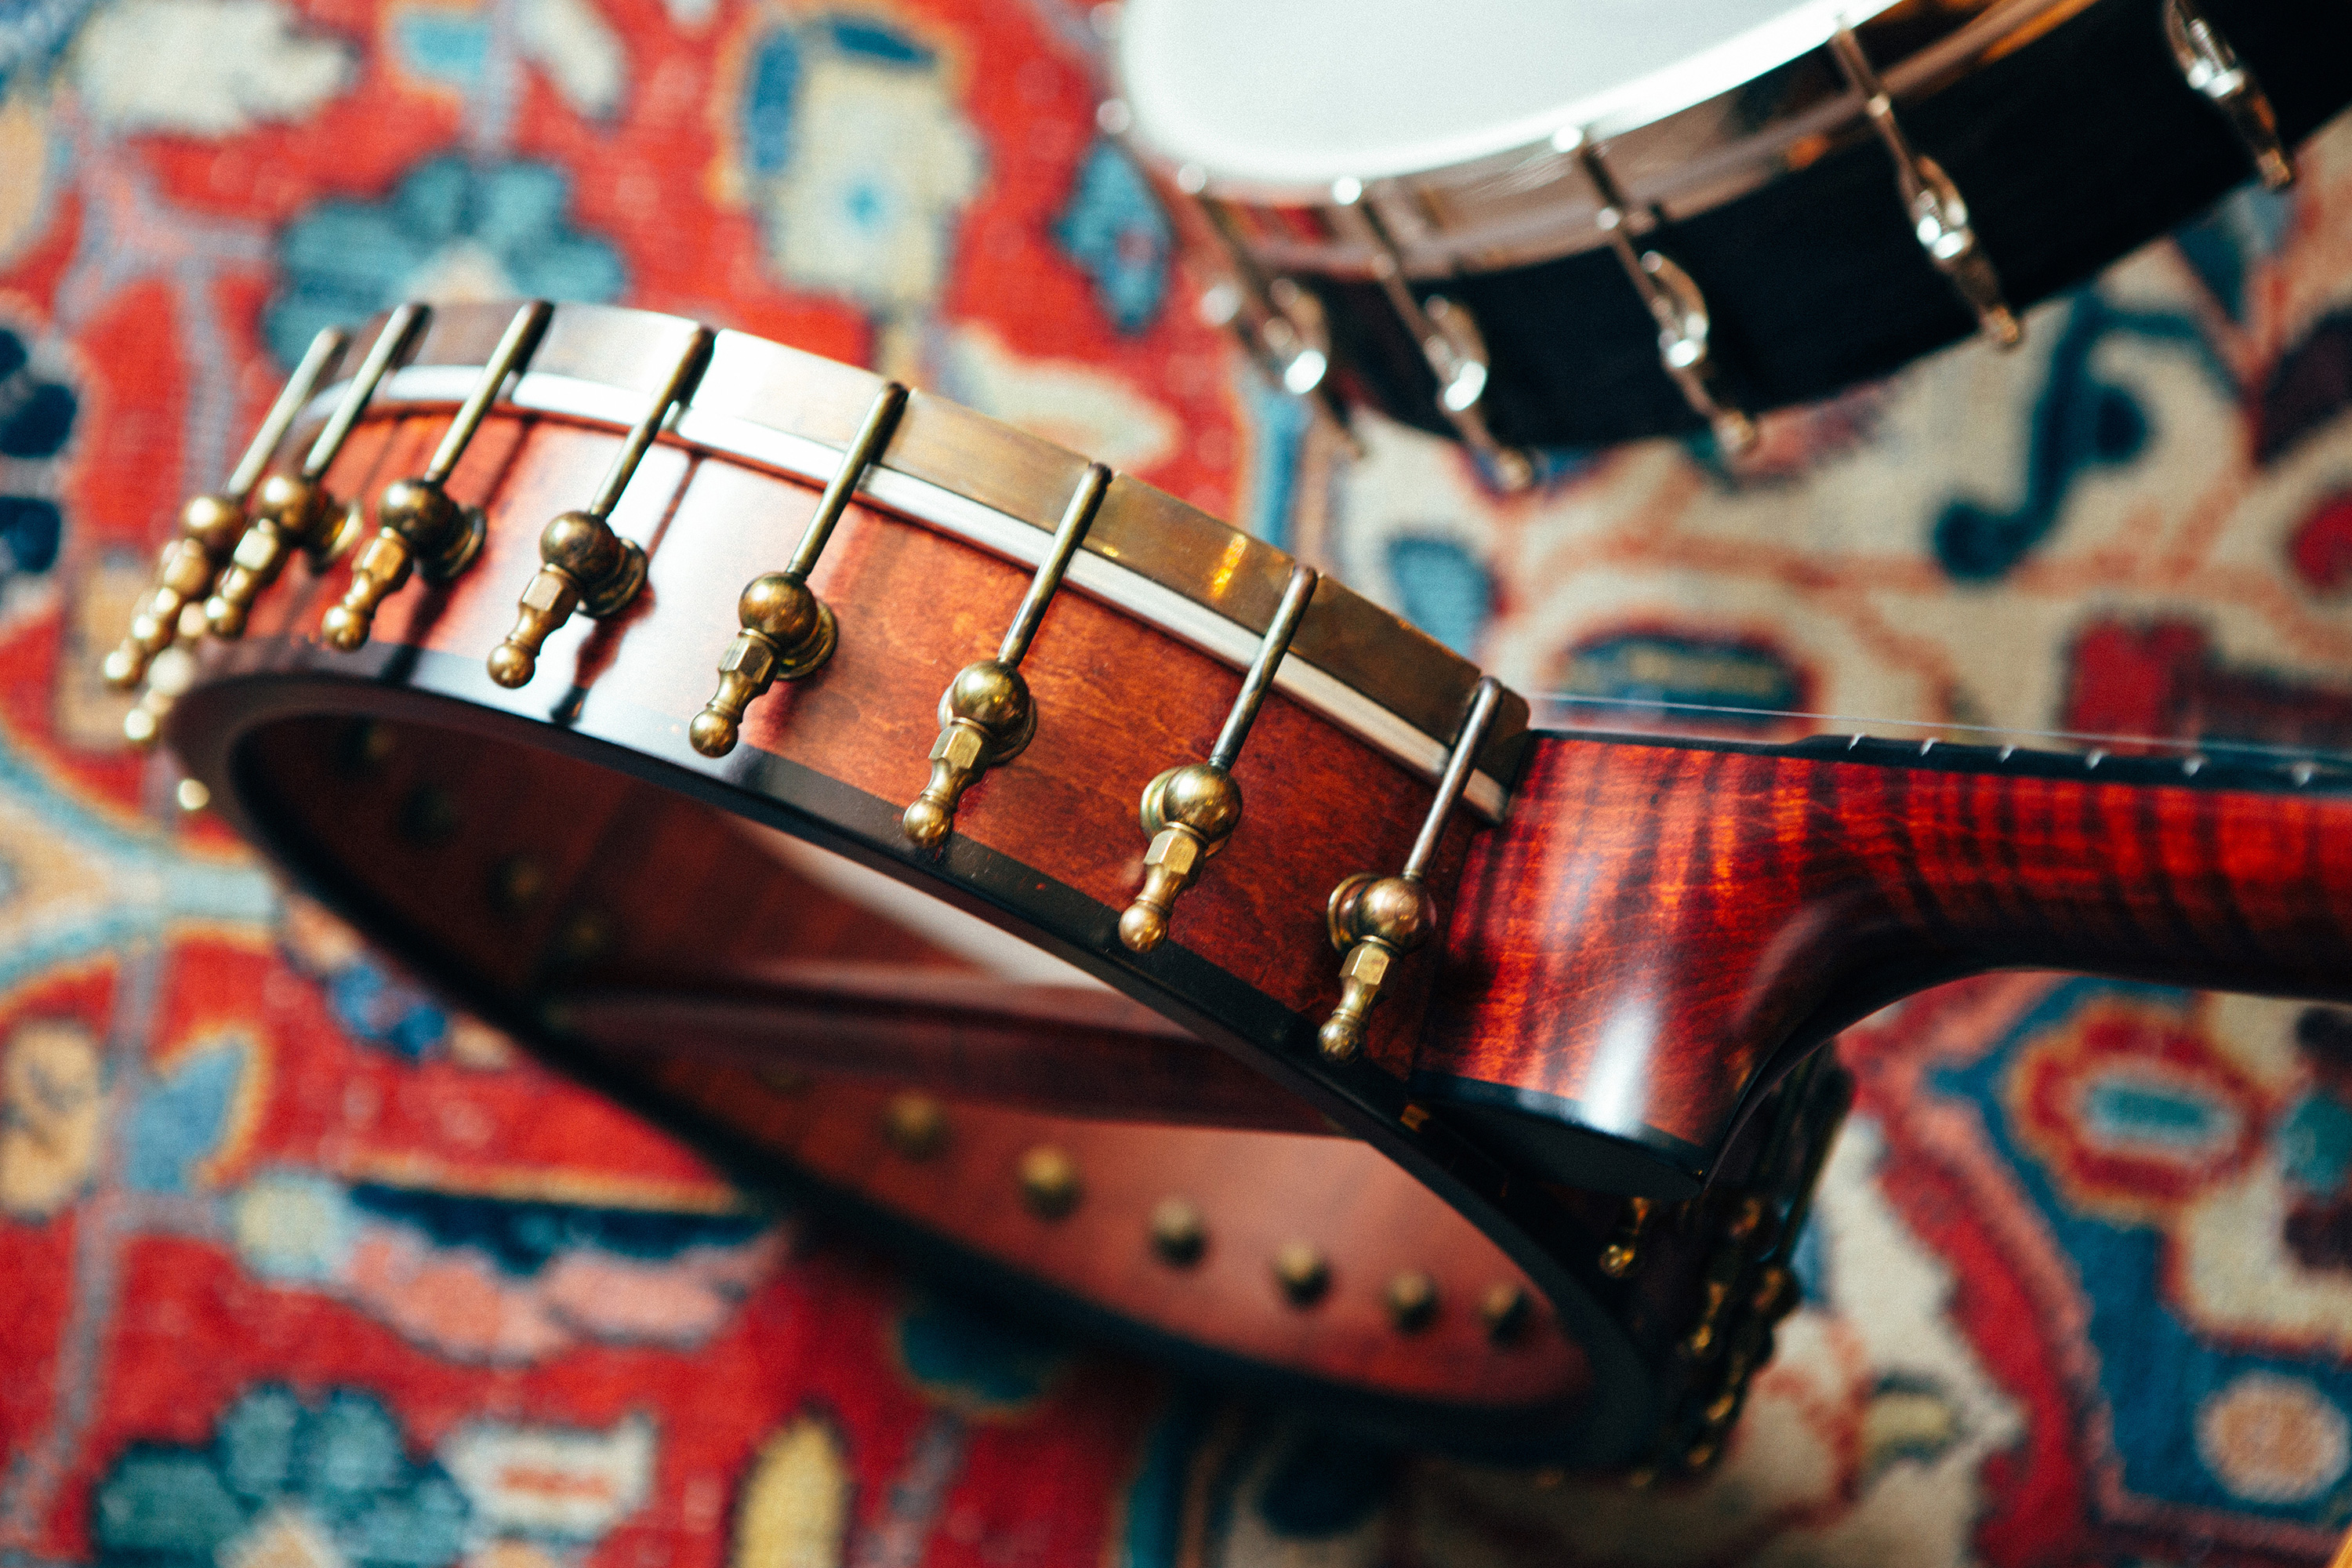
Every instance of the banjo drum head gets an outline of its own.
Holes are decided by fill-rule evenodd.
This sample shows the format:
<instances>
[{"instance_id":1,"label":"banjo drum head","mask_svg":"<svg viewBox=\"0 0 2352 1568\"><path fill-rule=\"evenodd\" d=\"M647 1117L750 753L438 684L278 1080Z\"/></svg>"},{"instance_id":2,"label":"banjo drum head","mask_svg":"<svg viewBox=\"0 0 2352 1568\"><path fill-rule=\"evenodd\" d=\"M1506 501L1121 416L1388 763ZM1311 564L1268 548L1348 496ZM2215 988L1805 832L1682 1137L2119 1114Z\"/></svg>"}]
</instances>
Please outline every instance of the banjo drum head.
<instances>
[{"instance_id":1,"label":"banjo drum head","mask_svg":"<svg viewBox=\"0 0 2352 1568\"><path fill-rule=\"evenodd\" d=\"M1732 89L1824 44L1842 17L1853 26L1889 7L1893 0L1813 1L1795 6L1775 0L1466 0L1439 11L1412 0L1127 0L1119 26L1118 61L1124 91L1140 133L1167 158L1199 166L1213 187L1324 189L1343 177L1368 181L1448 168L1544 142L1565 129L1601 138L1654 121Z\"/></svg>"}]
</instances>

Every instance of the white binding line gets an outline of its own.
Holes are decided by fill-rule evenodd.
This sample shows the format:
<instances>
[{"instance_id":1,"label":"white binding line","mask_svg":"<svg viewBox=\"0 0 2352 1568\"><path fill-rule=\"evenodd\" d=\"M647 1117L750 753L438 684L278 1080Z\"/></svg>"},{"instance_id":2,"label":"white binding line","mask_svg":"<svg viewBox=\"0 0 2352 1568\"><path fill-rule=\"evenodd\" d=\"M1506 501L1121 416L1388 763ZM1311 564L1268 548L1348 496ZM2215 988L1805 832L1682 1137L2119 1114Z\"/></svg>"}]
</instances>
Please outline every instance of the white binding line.
<instances>
[{"instance_id":1,"label":"white binding line","mask_svg":"<svg viewBox=\"0 0 2352 1568\"><path fill-rule=\"evenodd\" d=\"M1247 668L1260 639L1250 629L1118 563L1081 549L1068 568L1066 580L1237 669ZM887 468L887 460L859 486L859 493L882 508L1026 566L1037 565L1050 542L1050 532L952 491ZM1304 658L1285 658L1274 684L1291 697L1434 782L1444 768L1447 746ZM690 446L739 458L822 485L833 479L844 458L839 449L738 416L696 411L689 405L668 426L675 438ZM551 373L525 372L502 404L627 428L643 414L646 398L626 389ZM476 366L425 366L398 369L384 379L374 404L460 404L481 374ZM1507 797L1496 780L1482 771L1473 773L1464 797L1490 821L1501 821ZM321 391L304 412L304 419L322 418L342 394L341 385Z\"/></svg>"}]
</instances>

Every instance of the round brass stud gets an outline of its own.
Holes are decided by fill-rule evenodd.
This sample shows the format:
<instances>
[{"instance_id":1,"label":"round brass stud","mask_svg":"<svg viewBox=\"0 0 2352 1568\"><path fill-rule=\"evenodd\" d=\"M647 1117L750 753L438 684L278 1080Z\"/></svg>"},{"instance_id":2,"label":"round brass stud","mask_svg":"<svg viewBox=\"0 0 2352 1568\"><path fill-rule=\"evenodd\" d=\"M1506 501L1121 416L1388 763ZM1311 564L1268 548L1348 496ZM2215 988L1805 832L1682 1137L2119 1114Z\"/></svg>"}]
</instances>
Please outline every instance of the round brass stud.
<instances>
[{"instance_id":1,"label":"round brass stud","mask_svg":"<svg viewBox=\"0 0 2352 1568\"><path fill-rule=\"evenodd\" d=\"M210 792L202 782L193 778L183 778L175 788L175 801L182 813L194 814L204 811L210 805Z\"/></svg>"},{"instance_id":2,"label":"round brass stud","mask_svg":"<svg viewBox=\"0 0 2352 1568\"><path fill-rule=\"evenodd\" d=\"M1384 1295L1392 1323L1401 1332L1412 1333L1426 1328L1435 1318L1438 1305L1437 1285L1426 1271L1412 1270L1396 1274L1389 1281Z\"/></svg>"},{"instance_id":3,"label":"round brass stud","mask_svg":"<svg viewBox=\"0 0 2352 1568\"><path fill-rule=\"evenodd\" d=\"M1294 1306L1309 1306L1322 1297L1328 1284L1328 1266L1320 1249L1305 1241L1290 1241L1279 1248L1273 1258L1273 1271L1283 1292Z\"/></svg>"},{"instance_id":4,"label":"round brass stud","mask_svg":"<svg viewBox=\"0 0 2352 1568\"><path fill-rule=\"evenodd\" d=\"M613 946L618 934L611 915L600 909L591 906L574 910L563 921L555 934L550 954L558 964L581 965L603 955Z\"/></svg>"},{"instance_id":5,"label":"round brass stud","mask_svg":"<svg viewBox=\"0 0 2352 1568\"><path fill-rule=\"evenodd\" d=\"M1024 1202L1033 1214L1043 1219L1056 1220L1067 1215L1077 1205L1081 1190L1077 1167L1067 1153L1055 1146L1040 1144L1024 1151L1019 1162L1018 1173Z\"/></svg>"},{"instance_id":6,"label":"round brass stud","mask_svg":"<svg viewBox=\"0 0 2352 1568\"><path fill-rule=\"evenodd\" d=\"M1156 1254L1171 1267L1185 1268L1197 1262L1206 1247L1205 1221L1197 1206L1184 1198L1172 1196L1162 1200L1151 1212L1150 1226L1151 1244Z\"/></svg>"},{"instance_id":7,"label":"round brass stud","mask_svg":"<svg viewBox=\"0 0 2352 1568\"><path fill-rule=\"evenodd\" d=\"M894 1151L908 1160L920 1162L933 1157L945 1143L948 1129L944 1109L937 1100L919 1094L904 1093L894 1096L886 1105L883 1115L883 1134Z\"/></svg>"},{"instance_id":8,"label":"round brass stud","mask_svg":"<svg viewBox=\"0 0 2352 1568\"><path fill-rule=\"evenodd\" d=\"M1490 1341L1498 1344L1507 1343L1518 1338L1525 1331L1531 1310L1526 1291L1514 1281L1498 1281L1487 1288L1480 1300L1480 1315Z\"/></svg>"},{"instance_id":9,"label":"round brass stud","mask_svg":"<svg viewBox=\"0 0 2352 1568\"><path fill-rule=\"evenodd\" d=\"M518 855L502 859L492 868L489 883L490 902L501 913L511 914L522 912L539 900L548 889L549 877L543 865L529 857Z\"/></svg>"},{"instance_id":10,"label":"round brass stud","mask_svg":"<svg viewBox=\"0 0 2352 1568\"><path fill-rule=\"evenodd\" d=\"M1612 1279L1622 1279L1631 1273L1639 1258L1639 1249L1631 1242L1614 1242L1602 1248L1598 1259L1598 1266L1603 1274Z\"/></svg>"}]
</instances>

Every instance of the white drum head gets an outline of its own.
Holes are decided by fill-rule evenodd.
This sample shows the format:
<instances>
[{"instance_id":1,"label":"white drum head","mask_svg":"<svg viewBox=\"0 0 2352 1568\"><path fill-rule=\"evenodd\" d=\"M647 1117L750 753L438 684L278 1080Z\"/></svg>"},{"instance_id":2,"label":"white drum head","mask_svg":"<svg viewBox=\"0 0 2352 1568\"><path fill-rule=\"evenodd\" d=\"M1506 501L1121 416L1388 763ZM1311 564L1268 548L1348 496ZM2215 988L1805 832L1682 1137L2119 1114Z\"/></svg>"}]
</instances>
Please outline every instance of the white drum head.
<instances>
[{"instance_id":1,"label":"white drum head","mask_svg":"<svg viewBox=\"0 0 2352 1568\"><path fill-rule=\"evenodd\" d=\"M1118 41L1120 76L1138 132L1156 153L1178 163L1196 163L1217 184L1320 188L1343 176L1363 180L1427 173L1543 142L1566 128L1605 138L1705 101L1825 43L1842 16L1852 25L1889 7L1888 0L1125 0Z\"/></svg>"}]
</instances>

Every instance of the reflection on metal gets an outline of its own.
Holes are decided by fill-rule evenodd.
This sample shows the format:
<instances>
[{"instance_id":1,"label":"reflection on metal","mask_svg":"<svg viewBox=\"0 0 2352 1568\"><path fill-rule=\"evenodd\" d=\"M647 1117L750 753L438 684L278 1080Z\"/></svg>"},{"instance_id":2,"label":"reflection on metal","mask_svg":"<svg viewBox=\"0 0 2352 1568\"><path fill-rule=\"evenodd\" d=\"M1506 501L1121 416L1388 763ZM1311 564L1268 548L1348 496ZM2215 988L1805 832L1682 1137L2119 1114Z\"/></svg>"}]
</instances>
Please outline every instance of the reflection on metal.
<instances>
[{"instance_id":1,"label":"reflection on metal","mask_svg":"<svg viewBox=\"0 0 2352 1568\"><path fill-rule=\"evenodd\" d=\"M597 619L616 615L633 600L644 583L647 563L641 545L614 534L608 518L673 410L685 403L709 362L716 335L710 328L697 325L665 384L625 439L589 508L562 514L548 524L540 541L541 563L520 597L516 625L488 658L490 678L503 688L519 688L530 680L542 643L577 611Z\"/></svg>"},{"instance_id":2,"label":"reflection on metal","mask_svg":"<svg viewBox=\"0 0 2352 1568\"><path fill-rule=\"evenodd\" d=\"M1340 967L1341 1001L1318 1031L1319 1049L1328 1059L1343 1062L1360 1052L1366 1022L1392 962L1423 944L1437 922L1437 909L1424 881L1453 809L1459 801L1472 766L1482 748L1501 698L1501 685L1489 676L1478 683L1427 815L1401 873L1388 878L1362 872L1341 880L1330 895L1326 916L1333 942L1345 955Z\"/></svg>"},{"instance_id":3,"label":"reflection on metal","mask_svg":"<svg viewBox=\"0 0 2352 1568\"><path fill-rule=\"evenodd\" d=\"M916 844L932 847L947 838L961 795L988 769L1013 760L1025 748L1036 730L1036 713L1029 689L1019 667L1112 479L1110 470L1097 463L1088 467L993 658L977 661L962 668L939 700L940 733L929 754L930 776L918 799L908 806L902 818L903 832Z\"/></svg>"},{"instance_id":4,"label":"reflection on metal","mask_svg":"<svg viewBox=\"0 0 2352 1568\"><path fill-rule=\"evenodd\" d=\"M2283 190L2294 182L2294 170L2280 138L2275 112L2255 75L2242 61L2227 38L2191 0L2165 0L2160 16L2168 46L2187 84L2221 108L2268 189Z\"/></svg>"},{"instance_id":5,"label":"reflection on metal","mask_svg":"<svg viewBox=\"0 0 2352 1568\"><path fill-rule=\"evenodd\" d=\"M1912 148L1895 114L1893 99L1851 28L1841 25L1831 37L1832 52L1852 89L1861 96L1870 122L1895 162L1899 193L1923 250L1974 313L1983 336L2003 348L2014 348L2022 339L2021 325L2005 300L2000 278L1973 229L1965 200L1939 164Z\"/></svg>"},{"instance_id":6,"label":"reflection on metal","mask_svg":"<svg viewBox=\"0 0 2352 1568\"><path fill-rule=\"evenodd\" d=\"M422 475L389 485L377 502L379 531L355 560L351 584L341 600L327 611L320 625L323 639L341 651L354 651L365 644L381 603L406 583L414 566L428 583L442 584L457 578L478 555L486 534L486 521L479 509L461 507L446 493L446 483L471 443L501 389L518 374L542 334L554 308L546 300L531 300L520 309Z\"/></svg>"},{"instance_id":7,"label":"reflection on metal","mask_svg":"<svg viewBox=\"0 0 2352 1568\"><path fill-rule=\"evenodd\" d=\"M1139 816L1150 842L1144 858L1145 884L1118 922L1121 942L1136 953L1151 952L1165 938L1174 900L1196 880L1206 861L1221 850L1240 820L1243 805L1240 789L1230 774L1316 588L1319 575L1309 567L1295 565L1278 609L1261 643L1208 760L1171 768L1155 776L1143 791Z\"/></svg>"},{"instance_id":8,"label":"reflection on metal","mask_svg":"<svg viewBox=\"0 0 2352 1568\"><path fill-rule=\"evenodd\" d=\"M1752 449L1758 437L1754 422L1725 393L1710 346L1712 323L1708 307L1696 284L1683 268L1654 246L1636 246L1664 226L1657 211L1632 206L1602 160L1599 149L1576 132L1564 132L1555 145L1577 157L1600 203L1595 221L1657 326L1660 361L1693 411L1706 420L1719 447L1734 457Z\"/></svg>"},{"instance_id":9,"label":"reflection on metal","mask_svg":"<svg viewBox=\"0 0 2352 1568\"><path fill-rule=\"evenodd\" d=\"M1417 298L1407 281L1402 257L1391 233L1360 181L1343 178L1332 187L1333 206L1373 245L1371 271L1404 327L1418 345L1436 382L1436 407L1466 445L1478 454L1504 489L1517 491L1532 483L1534 468L1525 454L1501 445L1491 433L1483 406L1489 378L1489 354L1482 333L1468 310L1440 293Z\"/></svg>"}]
</instances>

